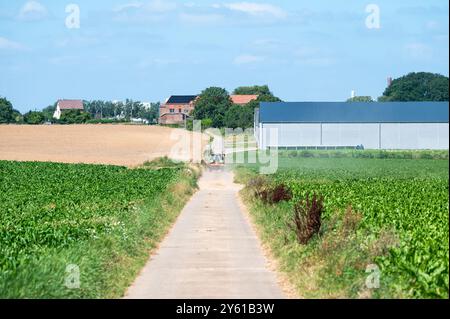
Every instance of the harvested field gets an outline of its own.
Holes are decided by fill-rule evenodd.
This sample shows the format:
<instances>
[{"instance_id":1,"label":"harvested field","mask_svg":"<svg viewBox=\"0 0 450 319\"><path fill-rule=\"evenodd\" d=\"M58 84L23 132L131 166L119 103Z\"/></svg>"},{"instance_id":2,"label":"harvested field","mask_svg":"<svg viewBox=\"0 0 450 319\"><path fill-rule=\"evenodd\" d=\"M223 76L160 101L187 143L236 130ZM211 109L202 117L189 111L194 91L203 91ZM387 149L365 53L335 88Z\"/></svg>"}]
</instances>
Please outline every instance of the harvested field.
<instances>
[{"instance_id":1,"label":"harvested field","mask_svg":"<svg viewBox=\"0 0 450 319\"><path fill-rule=\"evenodd\" d=\"M190 136L192 133L184 130L153 126L113 125L70 125L64 126L60 125L44 126L8 125L0 125L0 160L33 161L45 161L69 163L107 164L131 166L135 166L158 157L167 156L177 159L188 160L192 159L192 151L183 156L179 154L174 155L171 151L181 138ZM208 141L204 137L204 142Z\"/></svg>"}]
</instances>

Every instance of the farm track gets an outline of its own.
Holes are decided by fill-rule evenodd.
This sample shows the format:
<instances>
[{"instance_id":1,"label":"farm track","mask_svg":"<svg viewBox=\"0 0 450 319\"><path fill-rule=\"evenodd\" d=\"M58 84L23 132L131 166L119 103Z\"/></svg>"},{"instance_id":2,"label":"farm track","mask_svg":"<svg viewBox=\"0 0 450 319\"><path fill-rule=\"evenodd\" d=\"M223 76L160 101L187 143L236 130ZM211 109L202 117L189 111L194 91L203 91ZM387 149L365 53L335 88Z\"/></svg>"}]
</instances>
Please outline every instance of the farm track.
<instances>
[{"instance_id":1,"label":"farm track","mask_svg":"<svg viewBox=\"0 0 450 319\"><path fill-rule=\"evenodd\" d=\"M135 299L148 298L154 299L167 298L214 298L285 298L278 284L275 274L268 269L268 262L264 256L257 238L239 206L237 198L240 187L233 183L233 176L231 172L208 170L199 181L200 189L185 207L171 232L161 244L159 250L151 258L127 293L125 298Z\"/></svg>"}]
</instances>

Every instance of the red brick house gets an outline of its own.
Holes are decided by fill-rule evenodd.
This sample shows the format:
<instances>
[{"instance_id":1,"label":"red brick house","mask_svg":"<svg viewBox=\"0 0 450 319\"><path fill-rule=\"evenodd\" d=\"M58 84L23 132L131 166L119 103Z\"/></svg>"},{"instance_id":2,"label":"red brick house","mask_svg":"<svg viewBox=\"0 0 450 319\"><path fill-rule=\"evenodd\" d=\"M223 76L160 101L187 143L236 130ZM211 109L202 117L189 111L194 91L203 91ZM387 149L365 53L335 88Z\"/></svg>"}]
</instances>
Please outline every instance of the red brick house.
<instances>
[{"instance_id":1,"label":"red brick house","mask_svg":"<svg viewBox=\"0 0 450 319\"><path fill-rule=\"evenodd\" d=\"M198 97L197 95L181 95L183 96L174 95L169 98L165 103L161 105L160 110L159 124L180 124L184 122L188 118L192 115L191 114L195 107L194 103Z\"/></svg>"},{"instance_id":2,"label":"red brick house","mask_svg":"<svg viewBox=\"0 0 450 319\"><path fill-rule=\"evenodd\" d=\"M53 116L54 118L59 120L63 111L68 110L84 110L83 101L81 100L58 100L57 104L56 109Z\"/></svg>"}]
</instances>

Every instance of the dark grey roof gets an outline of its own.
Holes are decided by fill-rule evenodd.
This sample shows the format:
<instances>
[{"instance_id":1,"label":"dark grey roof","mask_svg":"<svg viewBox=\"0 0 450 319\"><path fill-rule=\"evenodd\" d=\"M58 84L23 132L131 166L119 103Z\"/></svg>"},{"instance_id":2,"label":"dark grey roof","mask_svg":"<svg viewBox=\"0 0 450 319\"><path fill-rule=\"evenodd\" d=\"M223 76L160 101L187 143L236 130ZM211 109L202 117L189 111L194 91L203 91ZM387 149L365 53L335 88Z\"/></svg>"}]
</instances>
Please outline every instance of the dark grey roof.
<instances>
[{"instance_id":1,"label":"dark grey roof","mask_svg":"<svg viewBox=\"0 0 450 319\"><path fill-rule=\"evenodd\" d=\"M299 123L303 122L316 123L322 122L333 123L448 123L449 115L449 102L260 102L259 121L265 123Z\"/></svg>"},{"instance_id":2,"label":"dark grey roof","mask_svg":"<svg viewBox=\"0 0 450 319\"><path fill-rule=\"evenodd\" d=\"M172 95L167 102L167 104L187 104L196 99L197 97L197 95Z\"/></svg>"}]
</instances>

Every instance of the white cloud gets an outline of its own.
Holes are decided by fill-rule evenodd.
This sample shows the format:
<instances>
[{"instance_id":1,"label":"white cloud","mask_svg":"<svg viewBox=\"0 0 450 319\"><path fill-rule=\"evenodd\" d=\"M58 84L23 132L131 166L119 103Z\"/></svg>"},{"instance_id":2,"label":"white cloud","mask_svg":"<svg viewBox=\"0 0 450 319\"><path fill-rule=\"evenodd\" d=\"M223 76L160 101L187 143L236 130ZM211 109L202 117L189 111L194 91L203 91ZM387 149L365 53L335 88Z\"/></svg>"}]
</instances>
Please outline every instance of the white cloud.
<instances>
[{"instance_id":1,"label":"white cloud","mask_svg":"<svg viewBox=\"0 0 450 319\"><path fill-rule=\"evenodd\" d=\"M409 56L415 59L426 59L431 58L433 53L431 47L423 43L415 42L414 43L410 43L405 45L405 48Z\"/></svg>"},{"instance_id":2,"label":"white cloud","mask_svg":"<svg viewBox=\"0 0 450 319\"><path fill-rule=\"evenodd\" d=\"M48 12L45 6L44 6L40 3L36 1L29 1L24 4L20 10L19 15L19 19L24 20L39 20L45 18L48 14Z\"/></svg>"},{"instance_id":3,"label":"white cloud","mask_svg":"<svg viewBox=\"0 0 450 319\"><path fill-rule=\"evenodd\" d=\"M143 4L138 2L134 2L132 3L122 4L117 6L112 10L115 12L122 12L131 9L138 9L142 7L143 5Z\"/></svg>"},{"instance_id":4,"label":"white cloud","mask_svg":"<svg viewBox=\"0 0 450 319\"><path fill-rule=\"evenodd\" d=\"M140 9L146 12L158 13L162 13L172 11L177 8L177 4L173 2L169 1L159 0L151 0L153 1L141 2L133 2L120 5L116 6L113 10L115 12L123 12L127 11L131 9Z\"/></svg>"},{"instance_id":5,"label":"white cloud","mask_svg":"<svg viewBox=\"0 0 450 319\"><path fill-rule=\"evenodd\" d=\"M182 13L178 16L182 22L193 24L205 24L214 23L222 21L224 17L222 15L216 14L194 14Z\"/></svg>"},{"instance_id":6,"label":"white cloud","mask_svg":"<svg viewBox=\"0 0 450 319\"><path fill-rule=\"evenodd\" d=\"M294 62L297 66L298 65L313 67L326 67L335 64L336 60L328 53L316 47L303 46L293 50Z\"/></svg>"},{"instance_id":7,"label":"white cloud","mask_svg":"<svg viewBox=\"0 0 450 319\"><path fill-rule=\"evenodd\" d=\"M143 69L144 69L152 67L162 67L181 63L182 62L178 59L166 58L154 58L150 59L144 59L140 61L137 65L138 68Z\"/></svg>"},{"instance_id":8,"label":"white cloud","mask_svg":"<svg viewBox=\"0 0 450 319\"><path fill-rule=\"evenodd\" d=\"M266 59L264 57L246 54L242 55L240 55L235 58L233 62L234 64L238 65L256 63L262 62Z\"/></svg>"},{"instance_id":9,"label":"white cloud","mask_svg":"<svg viewBox=\"0 0 450 319\"><path fill-rule=\"evenodd\" d=\"M15 42L3 37L0 37L0 50L25 50L26 48L21 44L17 42Z\"/></svg>"},{"instance_id":10,"label":"white cloud","mask_svg":"<svg viewBox=\"0 0 450 319\"><path fill-rule=\"evenodd\" d=\"M271 16L275 18L282 19L287 17L287 12L279 7L269 4L260 3L244 2L238 2L236 3L231 3L225 4L222 6L232 11L236 11L248 14L254 16Z\"/></svg>"},{"instance_id":11,"label":"white cloud","mask_svg":"<svg viewBox=\"0 0 450 319\"><path fill-rule=\"evenodd\" d=\"M63 48L68 47L74 48L75 47L85 47L94 45L98 43L99 41L100 40L94 37L78 36L72 36L74 37L69 37L62 39L59 40L55 42L55 46Z\"/></svg>"}]
</instances>

